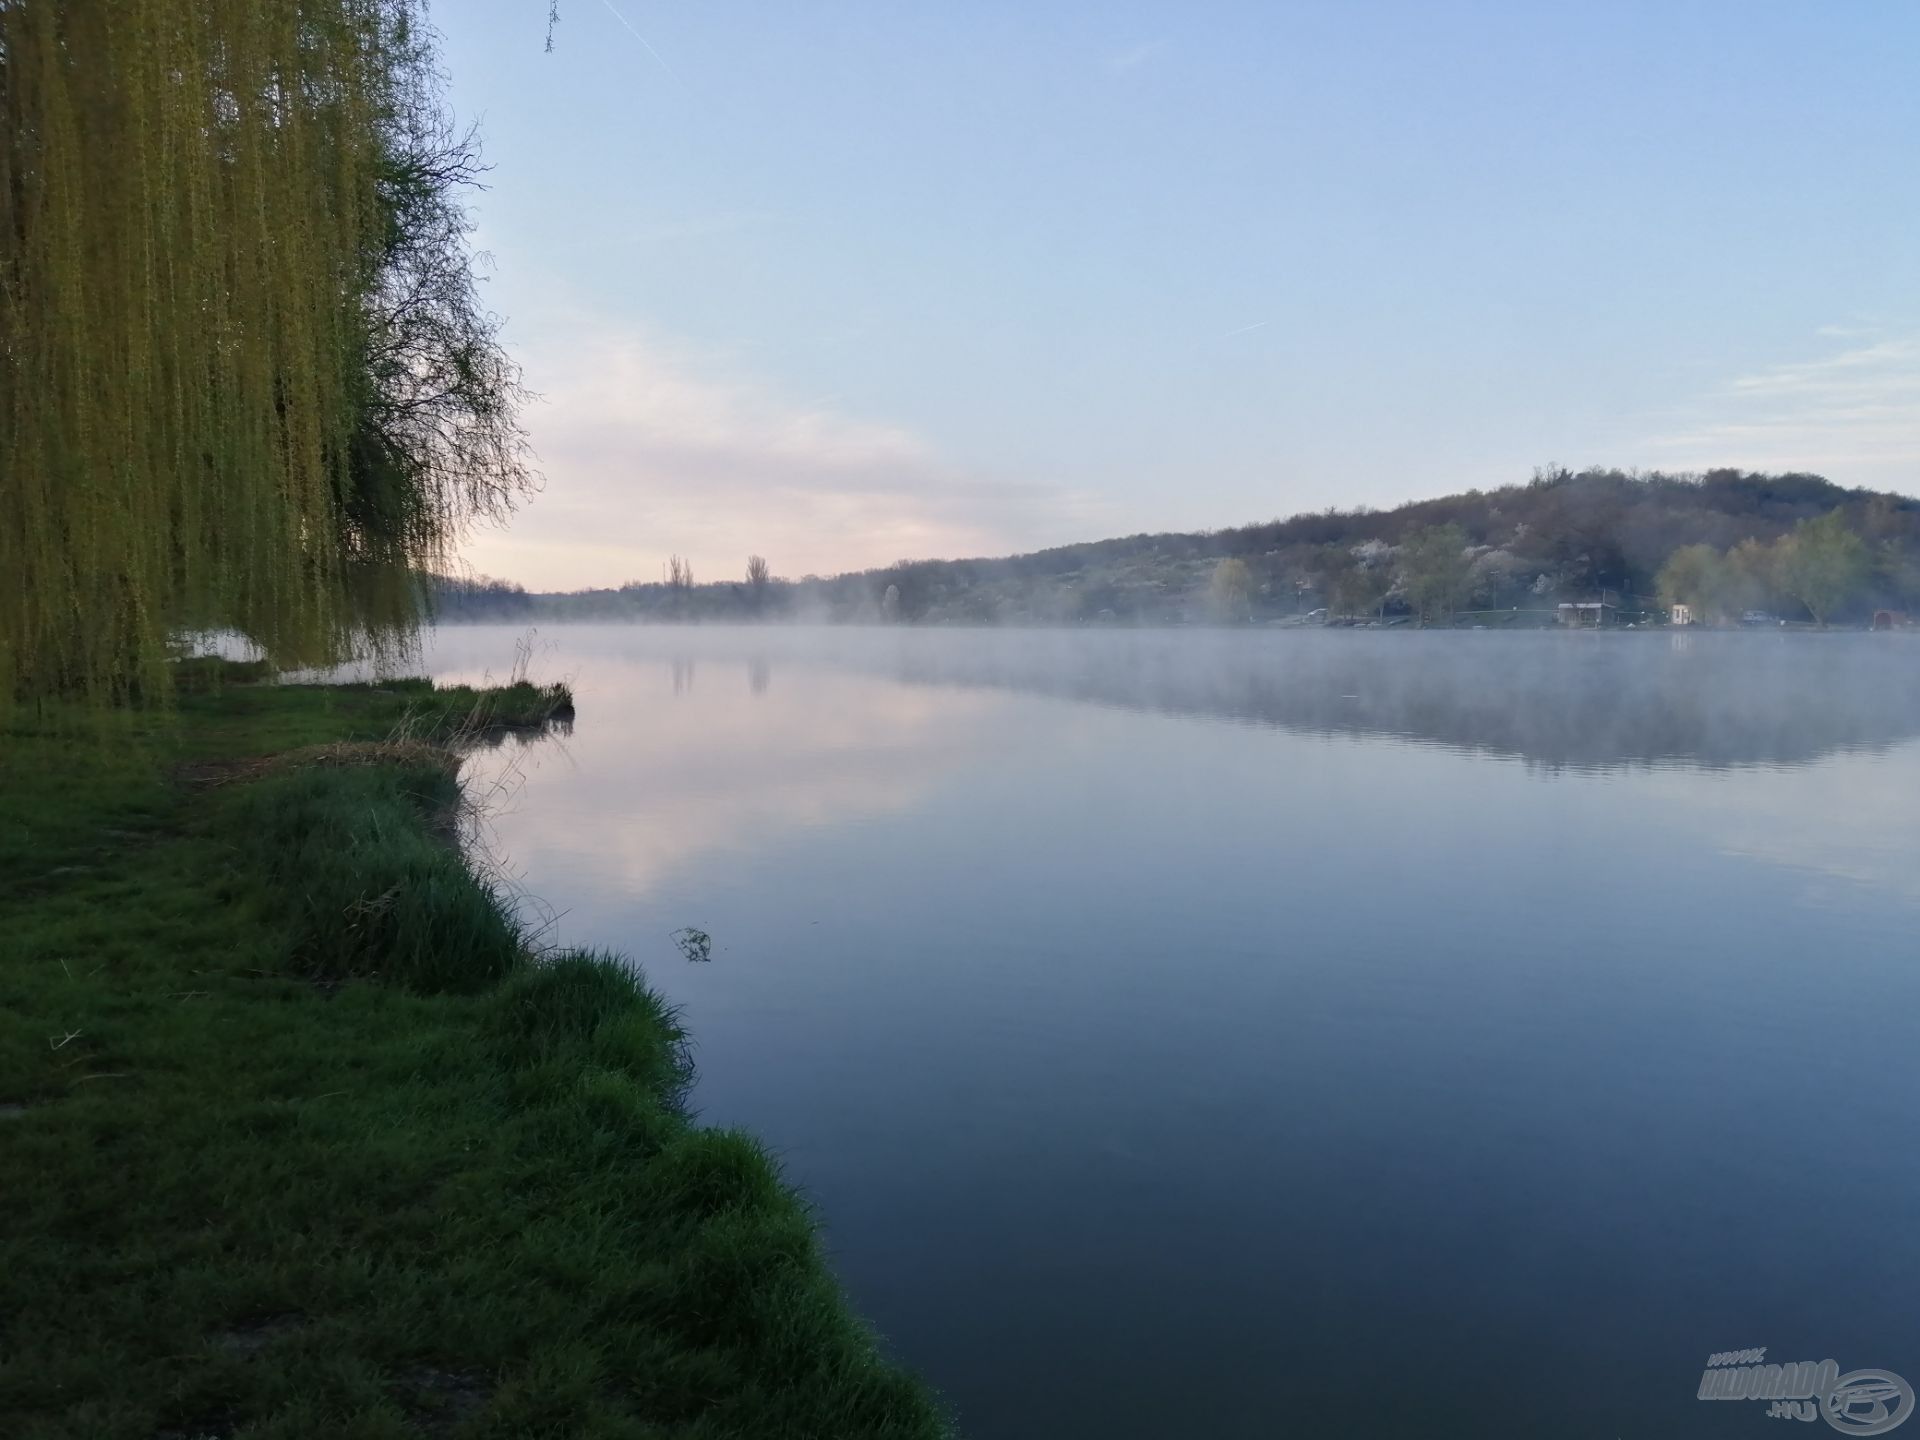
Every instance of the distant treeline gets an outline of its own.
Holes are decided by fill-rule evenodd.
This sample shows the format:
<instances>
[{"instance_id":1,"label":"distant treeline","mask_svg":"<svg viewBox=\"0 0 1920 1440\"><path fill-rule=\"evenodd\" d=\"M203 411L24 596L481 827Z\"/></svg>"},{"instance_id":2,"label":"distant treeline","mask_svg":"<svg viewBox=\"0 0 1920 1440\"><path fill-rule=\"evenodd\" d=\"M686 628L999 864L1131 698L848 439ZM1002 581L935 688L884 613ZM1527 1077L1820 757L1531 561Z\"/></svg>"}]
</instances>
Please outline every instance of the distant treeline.
<instances>
[{"instance_id":1,"label":"distant treeline","mask_svg":"<svg viewBox=\"0 0 1920 1440\"><path fill-rule=\"evenodd\" d=\"M774 578L760 556L744 563L739 581L700 582L677 556L660 581L545 595L488 579L434 580L435 610L442 621L726 621L797 619L967 624L1266 622L1314 616L1476 623L1500 619L1550 623L1559 602L1604 599L1628 615L1664 616L1670 603L1688 603L1706 620L1760 611L1795 621L1862 622L1879 608L1920 614L1920 498L1836 486L1818 475L1714 471L1701 475L1550 469L1523 484L1414 502L1388 510L1337 509L1221 531L1130 536L993 559L917 560L835 577Z\"/></svg>"}]
</instances>

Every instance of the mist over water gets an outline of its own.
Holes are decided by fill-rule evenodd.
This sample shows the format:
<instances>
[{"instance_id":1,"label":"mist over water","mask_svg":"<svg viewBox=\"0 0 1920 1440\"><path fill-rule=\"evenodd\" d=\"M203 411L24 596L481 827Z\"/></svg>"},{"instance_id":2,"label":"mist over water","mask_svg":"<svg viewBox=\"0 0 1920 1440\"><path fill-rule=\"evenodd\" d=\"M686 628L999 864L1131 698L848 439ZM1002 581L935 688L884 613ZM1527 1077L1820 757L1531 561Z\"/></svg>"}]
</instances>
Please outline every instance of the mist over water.
<instances>
[{"instance_id":1,"label":"mist over water","mask_svg":"<svg viewBox=\"0 0 1920 1440\"><path fill-rule=\"evenodd\" d=\"M973 1437L1396 1434L1593 1437L1750 1435L1766 1406L1694 1399L1707 1354L1739 1347L1920 1375L1912 1099L1920 1090L1914 933L1920 906L1920 646L1891 637L584 628L547 631L537 677L574 679L579 722L568 740L476 755L470 785L499 796L487 843L550 917L553 940L627 950L683 1009L697 1043L699 1109L764 1137L822 1208L838 1271L897 1352L949 1395ZM434 635L426 663L447 679L505 672L519 631L476 627ZM687 965L667 937L685 924L714 935L712 963Z\"/></svg>"}]
</instances>

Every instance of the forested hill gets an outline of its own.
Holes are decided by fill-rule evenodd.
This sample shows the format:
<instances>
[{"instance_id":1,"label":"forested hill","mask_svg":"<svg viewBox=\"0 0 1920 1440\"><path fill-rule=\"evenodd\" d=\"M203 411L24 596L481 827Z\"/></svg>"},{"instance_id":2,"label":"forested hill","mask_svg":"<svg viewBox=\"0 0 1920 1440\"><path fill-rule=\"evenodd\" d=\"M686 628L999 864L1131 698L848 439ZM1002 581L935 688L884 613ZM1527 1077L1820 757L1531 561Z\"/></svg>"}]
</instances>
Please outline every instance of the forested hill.
<instances>
[{"instance_id":1,"label":"forested hill","mask_svg":"<svg viewBox=\"0 0 1920 1440\"><path fill-rule=\"evenodd\" d=\"M1208 619L1273 620L1325 608L1335 615L1418 615L1433 621L1470 611L1549 612L1561 600L1606 597L1634 610L1680 599L1711 610L1765 609L1787 618L1847 620L1881 606L1920 613L1920 498L1840 487L1816 475L1715 471L1702 475L1553 470L1520 484L1417 501L1386 510L1333 510L1212 532L1135 535L992 559L917 560L837 577L699 582L679 564L667 580L555 595L533 595L502 581L438 581L442 619L597 619L885 618L936 623L1121 623ZM1818 604L1800 594L1818 581Z\"/></svg>"}]
</instances>

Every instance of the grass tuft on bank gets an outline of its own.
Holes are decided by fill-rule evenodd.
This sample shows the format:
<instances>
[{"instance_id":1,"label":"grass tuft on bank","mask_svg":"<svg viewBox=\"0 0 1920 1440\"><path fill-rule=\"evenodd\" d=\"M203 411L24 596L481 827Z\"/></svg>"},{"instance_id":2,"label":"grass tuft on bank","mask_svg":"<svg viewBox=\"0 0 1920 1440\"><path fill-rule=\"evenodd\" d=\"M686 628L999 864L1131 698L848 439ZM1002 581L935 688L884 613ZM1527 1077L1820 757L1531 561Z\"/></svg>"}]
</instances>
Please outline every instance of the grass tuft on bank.
<instances>
[{"instance_id":1,"label":"grass tuft on bank","mask_svg":"<svg viewBox=\"0 0 1920 1440\"><path fill-rule=\"evenodd\" d=\"M934 1437L947 1428L923 1386L886 1361L826 1270L810 1213L751 1136L693 1125L682 1104L690 1069L677 1017L618 957L578 953L533 959L501 902L441 838L458 793L451 767L394 738L473 733L466 716L530 713L528 701L402 685L310 689L226 682L185 692L175 715L124 718L110 746L22 720L0 737L0 1151L9 1221L0 1237L0 1434L32 1440L305 1440L309 1437Z\"/></svg>"}]
</instances>

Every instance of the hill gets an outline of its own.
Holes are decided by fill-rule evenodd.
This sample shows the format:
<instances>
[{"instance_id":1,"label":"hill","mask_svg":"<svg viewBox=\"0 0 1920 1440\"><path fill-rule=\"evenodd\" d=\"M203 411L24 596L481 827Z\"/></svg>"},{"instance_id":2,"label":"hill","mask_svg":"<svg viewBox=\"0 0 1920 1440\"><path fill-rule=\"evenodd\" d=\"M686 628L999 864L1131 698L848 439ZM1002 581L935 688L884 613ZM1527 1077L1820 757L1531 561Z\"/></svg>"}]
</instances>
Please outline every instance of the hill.
<instances>
[{"instance_id":1,"label":"hill","mask_svg":"<svg viewBox=\"0 0 1920 1440\"><path fill-rule=\"evenodd\" d=\"M1838 486L1820 476L1715 470L1701 475L1550 469L1521 484L1415 501L1389 509L1330 510L1218 531L1132 535L999 558L917 560L832 577L695 584L690 577L560 594L531 594L508 582L436 579L437 610L442 620L736 620L757 618L886 619L926 623L1175 623L1207 619L1274 621L1313 614L1415 616L1431 621L1479 612L1548 618L1559 601L1608 597L1629 610L1661 611L1665 600L1682 599L1707 608L1762 609L1795 619L1815 618L1792 562L1811 556L1820 533L1839 537L1839 589L1821 617L1848 621L1882 607L1920 612L1920 498Z\"/></svg>"}]
</instances>

